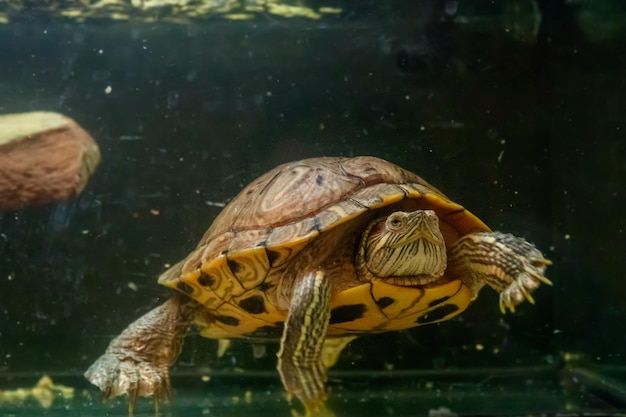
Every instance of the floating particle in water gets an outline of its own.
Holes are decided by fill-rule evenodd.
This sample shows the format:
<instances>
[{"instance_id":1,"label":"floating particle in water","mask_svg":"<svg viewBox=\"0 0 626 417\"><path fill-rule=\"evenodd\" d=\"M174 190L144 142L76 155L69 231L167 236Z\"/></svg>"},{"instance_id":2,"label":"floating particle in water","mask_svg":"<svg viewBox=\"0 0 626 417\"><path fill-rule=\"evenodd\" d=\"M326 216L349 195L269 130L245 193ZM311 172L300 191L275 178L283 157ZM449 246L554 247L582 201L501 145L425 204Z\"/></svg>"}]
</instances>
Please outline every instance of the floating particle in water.
<instances>
[{"instance_id":1,"label":"floating particle in water","mask_svg":"<svg viewBox=\"0 0 626 417\"><path fill-rule=\"evenodd\" d=\"M177 105L179 100L179 96L178 92L174 91L170 91L167 96L167 108L170 109L176 106Z\"/></svg>"}]
</instances>

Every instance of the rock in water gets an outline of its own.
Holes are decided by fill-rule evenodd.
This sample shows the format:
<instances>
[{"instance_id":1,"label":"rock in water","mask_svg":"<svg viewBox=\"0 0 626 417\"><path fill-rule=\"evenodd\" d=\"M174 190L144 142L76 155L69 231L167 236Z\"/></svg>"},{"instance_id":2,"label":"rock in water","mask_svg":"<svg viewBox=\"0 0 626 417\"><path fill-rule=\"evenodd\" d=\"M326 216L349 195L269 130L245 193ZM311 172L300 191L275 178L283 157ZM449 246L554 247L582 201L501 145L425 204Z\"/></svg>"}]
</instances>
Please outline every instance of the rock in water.
<instances>
[{"instance_id":1,"label":"rock in water","mask_svg":"<svg viewBox=\"0 0 626 417\"><path fill-rule=\"evenodd\" d=\"M60 114L51 112L33 112L29 113L0 115L0 210L13 210L26 206L39 205L75 197L84 189L91 174L95 171L100 159L99 149L93 138L73 120Z\"/></svg>"}]
</instances>

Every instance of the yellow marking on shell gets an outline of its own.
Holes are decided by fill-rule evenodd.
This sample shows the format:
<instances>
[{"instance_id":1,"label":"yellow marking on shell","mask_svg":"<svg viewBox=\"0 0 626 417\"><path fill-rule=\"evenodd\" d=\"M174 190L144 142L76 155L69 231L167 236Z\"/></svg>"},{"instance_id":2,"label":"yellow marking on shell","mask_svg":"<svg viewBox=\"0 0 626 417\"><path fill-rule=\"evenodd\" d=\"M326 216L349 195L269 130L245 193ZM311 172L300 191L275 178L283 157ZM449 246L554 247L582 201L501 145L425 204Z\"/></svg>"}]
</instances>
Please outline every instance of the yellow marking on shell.
<instances>
[{"instance_id":1,"label":"yellow marking on shell","mask_svg":"<svg viewBox=\"0 0 626 417\"><path fill-rule=\"evenodd\" d=\"M193 294L188 295L207 308L212 309L220 305L223 301L214 291L207 287L200 284L198 280L201 275L201 271L197 270L187 274L180 278L180 281L183 282L193 289ZM176 285L166 284L171 287L176 288Z\"/></svg>"},{"instance_id":2,"label":"yellow marking on shell","mask_svg":"<svg viewBox=\"0 0 626 417\"><path fill-rule=\"evenodd\" d=\"M233 294L241 294L244 290L231 273L226 264L226 259L223 255L215 256L226 249L230 241L234 235L230 232L221 235L203 245L198 246L185 260L180 262L160 276L159 283L168 287L181 290L178 284L183 283L194 291L188 295L208 308L221 304L220 298L228 299ZM204 265L202 259L211 261ZM200 271L198 264L202 264Z\"/></svg>"},{"instance_id":3,"label":"yellow marking on shell","mask_svg":"<svg viewBox=\"0 0 626 417\"><path fill-rule=\"evenodd\" d=\"M226 256L221 255L207 264L202 265L201 272L211 279L211 284L208 288L218 295L224 300L227 301L233 296L241 295L246 290L232 273L228 265ZM193 274L189 274L181 279L183 282L190 283L192 282L187 279L193 277ZM200 275L197 275L195 279L196 283ZM200 287L204 290L207 287Z\"/></svg>"},{"instance_id":4,"label":"yellow marking on shell","mask_svg":"<svg viewBox=\"0 0 626 417\"><path fill-rule=\"evenodd\" d=\"M240 336L232 332L232 330L226 330L220 327L216 326L216 321L212 312L207 309L199 309L194 319L194 323L198 328L201 336L208 338L222 340L239 337Z\"/></svg>"},{"instance_id":5,"label":"yellow marking on shell","mask_svg":"<svg viewBox=\"0 0 626 417\"><path fill-rule=\"evenodd\" d=\"M267 294L259 290L251 290L238 297L234 297L231 301L232 304L236 305L239 310L239 314L244 321L246 316L251 316L265 321L272 324L278 321L284 321L286 317L287 312L278 310L274 304L269 301ZM241 306L245 306L246 300L257 299L263 301L263 311L258 313L247 311Z\"/></svg>"},{"instance_id":6,"label":"yellow marking on shell","mask_svg":"<svg viewBox=\"0 0 626 417\"><path fill-rule=\"evenodd\" d=\"M405 194L402 188L396 184L381 183L372 185L356 192L349 197L351 199L362 205L371 209L388 205L401 200L405 198Z\"/></svg>"},{"instance_id":7,"label":"yellow marking on shell","mask_svg":"<svg viewBox=\"0 0 626 417\"><path fill-rule=\"evenodd\" d=\"M283 322L285 318L284 314L277 314L272 322L267 322L251 316L245 316L239 308L228 303L223 303L218 308L210 310L208 309L199 309L195 317L194 324L198 327L201 336L212 339L219 339L221 348L226 348L224 339L243 338L248 336L246 334L257 330L263 327L275 327L277 322ZM271 318L270 314L265 316Z\"/></svg>"},{"instance_id":8,"label":"yellow marking on shell","mask_svg":"<svg viewBox=\"0 0 626 417\"><path fill-rule=\"evenodd\" d=\"M420 326L418 319L445 305L456 305L458 309L436 320L428 321L432 323L447 320L464 311L472 300L472 291L460 281L456 280L430 288L405 287L388 284L381 281L363 284L340 292L334 295L331 300L331 309L347 305L362 304L366 305L366 311L362 317L352 321L331 324L328 331L328 336L339 336L358 333L373 333L406 329ZM443 300L437 303L429 305L438 300ZM380 305L376 302L387 301ZM389 300L394 300L385 307Z\"/></svg>"},{"instance_id":9,"label":"yellow marking on shell","mask_svg":"<svg viewBox=\"0 0 626 417\"><path fill-rule=\"evenodd\" d=\"M412 309L419 308L422 304L425 293L425 289L417 287L404 287L388 284L378 281L374 281L371 286L370 293L379 303L389 300L390 305L380 308L385 316L390 319L394 319L400 317Z\"/></svg>"},{"instance_id":10,"label":"yellow marking on shell","mask_svg":"<svg viewBox=\"0 0 626 417\"><path fill-rule=\"evenodd\" d=\"M388 321L387 317L382 312L371 295L369 282L349 289L335 293L331 297L331 318L332 316L332 310L336 308L350 305L361 304L365 306L365 313L363 317L350 321L338 323L331 323L328 330L328 336L338 336L355 332L362 332L382 325Z\"/></svg>"},{"instance_id":11,"label":"yellow marking on shell","mask_svg":"<svg viewBox=\"0 0 626 417\"><path fill-rule=\"evenodd\" d=\"M421 312L427 310L432 302L443 298L452 296L457 293L462 285L461 281L456 280L430 288L406 287L388 284L382 281L373 281L372 286L371 293L376 300L389 299L394 300L392 303L382 309L384 315L390 319L394 319Z\"/></svg>"},{"instance_id":12,"label":"yellow marking on shell","mask_svg":"<svg viewBox=\"0 0 626 417\"><path fill-rule=\"evenodd\" d=\"M269 258L271 255L271 267L276 268L282 266L298 254L306 245L309 241L304 239L296 242L286 242L282 245L278 245L273 247L265 247Z\"/></svg>"},{"instance_id":13,"label":"yellow marking on shell","mask_svg":"<svg viewBox=\"0 0 626 417\"><path fill-rule=\"evenodd\" d=\"M459 281L453 281L445 285L445 288L439 287L426 289L423 297L415 306L404 311L397 318L393 319L384 327L384 331L390 331L401 330L418 326L422 324L419 319L427 319L426 324L431 324L448 320L463 312L471 303L473 295L471 290ZM456 310L451 308L446 311L446 314L436 319L428 318L428 315L441 308L445 308L452 305L456 306ZM449 297L444 301L428 306L434 301L443 299L443 297ZM455 292L448 292L456 288Z\"/></svg>"},{"instance_id":14,"label":"yellow marking on shell","mask_svg":"<svg viewBox=\"0 0 626 417\"><path fill-rule=\"evenodd\" d=\"M240 307L234 305L229 303L225 303L210 313L215 317L215 321L205 328L201 329L201 333L204 337L215 338L220 338L220 334L229 336L225 338L242 337L248 333L251 333L262 327L273 326L278 322L283 322L286 314L275 311L271 313L260 315L252 315L242 311ZM238 324L229 324L224 322L224 318L232 318L237 320Z\"/></svg>"},{"instance_id":15,"label":"yellow marking on shell","mask_svg":"<svg viewBox=\"0 0 626 417\"><path fill-rule=\"evenodd\" d=\"M270 267L266 252L265 247L253 247L253 248L233 254L226 254L227 264L231 272L235 275L239 282L245 289L249 289L255 287L264 281L269 271Z\"/></svg>"}]
</instances>

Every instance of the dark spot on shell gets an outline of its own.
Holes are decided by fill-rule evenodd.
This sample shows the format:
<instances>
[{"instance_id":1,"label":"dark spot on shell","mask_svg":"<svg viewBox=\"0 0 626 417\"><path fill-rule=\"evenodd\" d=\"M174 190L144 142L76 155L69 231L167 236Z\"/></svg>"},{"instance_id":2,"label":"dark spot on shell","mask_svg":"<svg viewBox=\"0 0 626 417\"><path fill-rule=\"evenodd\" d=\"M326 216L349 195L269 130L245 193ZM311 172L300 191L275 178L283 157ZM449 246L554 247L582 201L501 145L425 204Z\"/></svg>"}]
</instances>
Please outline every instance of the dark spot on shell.
<instances>
[{"instance_id":1,"label":"dark spot on shell","mask_svg":"<svg viewBox=\"0 0 626 417\"><path fill-rule=\"evenodd\" d=\"M182 282L178 282L176 286L178 288L177 289L186 294L189 295L193 294L194 290L193 289L189 284Z\"/></svg>"},{"instance_id":2,"label":"dark spot on shell","mask_svg":"<svg viewBox=\"0 0 626 417\"><path fill-rule=\"evenodd\" d=\"M245 334L245 336L253 338L273 340L277 340L281 338L283 332L284 326L284 322L278 322L273 326L264 326L260 327L254 331L249 333Z\"/></svg>"},{"instance_id":3,"label":"dark spot on shell","mask_svg":"<svg viewBox=\"0 0 626 417\"><path fill-rule=\"evenodd\" d=\"M347 305L341 306L336 308L331 311L330 324L342 323L356 320L363 317L367 310L367 306L363 304L357 304L353 305Z\"/></svg>"},{"instance_id":4,"label":"dark spot on shell","mask_svg":"<svg viewBox=\"0 0 626 417\"><path fill-rule=\"evenodd\" d=\"M261 295L257 295L241 300L238 304L242 309L251 314L260 314L265 312L265 304L264 299Z\"/></svg>"},{"instance_id":5,"label":"dark spot on shell","mask_svg":"<svg viewBox=\"0 0 626 417\"><path fill-rule=\"evenodd\" d=\"M324 183L324 179L322 175L318 175L316 178L316 183L319 187L320 186Z\"/></svg>"},{"instance_id":6,"label":"dark spot on shell","mask_svg":"<svg viewBox=\"0 0 626 417\"><path fill-rule=\"evenodd\" d=\"M456 304L448 304L439 307L429 312L422 316L418 317L416 323L420 324L424 324L431 323L443 320L460 309Z\"/></svg>"},{"instance_id":7,"label":"dark spot on shell","mask_svg":"<svg viewBox=\"0 0 626 417\"><path fill-rule=\"evenodd\" d=\"M450 299L450 296L446 296L432 301L431 301L428 306L431 307L438 305Z\"/></svg>"},{"instance_id":8,"label":"dark spot on shell","mask_svg":"<svg viewBox=\"0 0 626 417\"><path fill-rule=\"evenodd\" d=\"M200 272L202 273L198 279L198 283L203 286L208 287L212 287L215 283L215 278L214 278L210 275L204 272Z\"/></svg>"},{"instance_id":9,"label":"dark spot on shell","mask_svg":"<svg viewBox=\"0 0 626 417\"><path fill-rule=\"evenodd\" d=\"M259 291L264 292L268 291L269 289L274 287L275 285L270 283L264 282L263 282L256 287Z\"/></svg>"},{"instance_id":10,"label":"dark spot on shell","mask_svg":"<svg viewBox=\"0 0 626 417\"><path fill-rule=\"evenodd\" d=\"M394 299L390 297L383 297L377 300L376 299L376 304L382 309L386 308L387 307L395 302L395 299Z\"/></svg>"},{"instance_id":11,"label":"dark spot on shell","mask_svg":"<svg viewBox=\"0 0 626 417\"><path fill-rule=\"evenodd\" d=\"M314 216L313 221L314 219L314 223L310 231L315 231L313 230L320 232L322 228L322 225L319 218L316 216Z\"/></svg>"},{"instance_id":12,"label":"dark spot on shell","mask_svg":"<svg viewBox=\"0 0 626 417\"><path fill-rule=\"evenodd\" d=\"M280 253L276 251L269 249L266 248L266 255L268 259L270 267L271 265L272 267L278 258L279 260L280 254Z\"/></svg>"},{"instance_id":13,"label":"dark spot on shell","mask_svg":"<svg viewBox=\"0 0 626 417\"><path fill-rule=\"evenodd\" d=\"M240 322L240 320L235 317L223 315L217 315L219 316L215 316L215 320L216 320L224 324L231 326L238 326Z\"/></svg>"},{"instance_id":14,"label":"dark spot on shell","mask_svg":"<svg viewBox=\"0 0 626 417\"><path fill-rule=\"evenodd\" d=\"M237 275L240 270L241 270L241 266L238 262L229 259L228 261L227 259L227 264L233 275Z\"/></svg>"}]
</instances>

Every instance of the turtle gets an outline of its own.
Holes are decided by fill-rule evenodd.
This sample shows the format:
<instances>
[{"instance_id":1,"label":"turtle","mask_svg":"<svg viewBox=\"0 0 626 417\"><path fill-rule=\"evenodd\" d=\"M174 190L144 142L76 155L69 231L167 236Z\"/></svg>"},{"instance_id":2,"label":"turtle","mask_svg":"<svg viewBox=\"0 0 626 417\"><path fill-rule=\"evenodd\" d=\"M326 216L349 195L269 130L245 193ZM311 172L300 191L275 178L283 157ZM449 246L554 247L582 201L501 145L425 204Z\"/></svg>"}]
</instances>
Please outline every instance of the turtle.
<instances>
[{"instance_id":1,"label":"turtle","mask_svg":"<svg viewBox=\"0 0 626 417\"><path fill-rule=\"evenodd\" d=\"M277 368L288 397L297 396L309 416L325 408L327 372L343 349L356 336L407 329L448 320L463 312L486 284L499 293L500 311L512 310L524 300L534 303L531 293L543 283L551 285L544 272L550 261L531 243L522 238L490 229L486 224L417 175L383 159L369 156L352 157L319 157L282 164L250 183L218 214L194 250L160 276L158 282L175 290L172 297L128 326L85 373L86 378L101 389L106 397L128 394L130 415L137 397L154 395L156 407L161 399L170 397L169 369L181 351L184 337L194 323L202 336L221 340L242 339L255 343L279 342Z\"/></svg>"}]
</instances>

